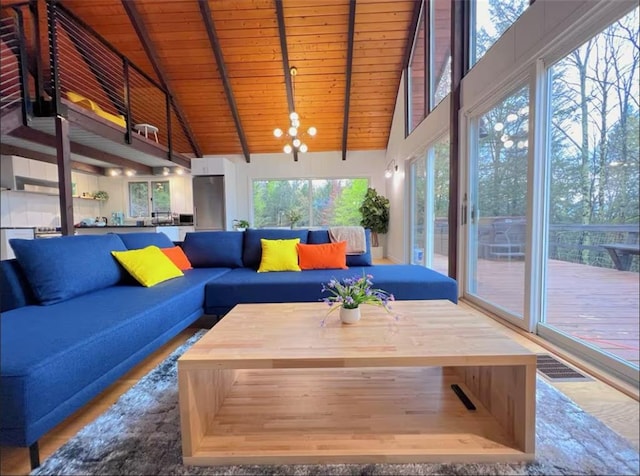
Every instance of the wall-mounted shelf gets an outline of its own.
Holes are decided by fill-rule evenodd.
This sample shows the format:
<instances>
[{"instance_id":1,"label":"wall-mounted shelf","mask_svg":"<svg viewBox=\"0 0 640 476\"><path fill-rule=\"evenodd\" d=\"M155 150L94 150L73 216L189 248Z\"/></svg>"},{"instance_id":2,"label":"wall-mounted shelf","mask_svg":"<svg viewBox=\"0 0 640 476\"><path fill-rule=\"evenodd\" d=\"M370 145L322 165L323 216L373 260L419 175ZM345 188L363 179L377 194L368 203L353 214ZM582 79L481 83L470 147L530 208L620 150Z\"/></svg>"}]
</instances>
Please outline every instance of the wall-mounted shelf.
<instances>
[{"instance_id":1,"label":"wall-mounted shelf","mask_svg":"<svg viewBox=\"0 0 640 476\"><path fill-rule=\"evenodd\" d=\"M5 193L10 192L8 193L24 194L37 195L57 197L60 195L56 193L41 192L24 190L19 190L3 189L5 190L0 190L0 192ZM107 200L102 200L91 197L76 196L72 196L73 199L88 200L101 202L105 202Z\"/></svg>"}]
</instances>

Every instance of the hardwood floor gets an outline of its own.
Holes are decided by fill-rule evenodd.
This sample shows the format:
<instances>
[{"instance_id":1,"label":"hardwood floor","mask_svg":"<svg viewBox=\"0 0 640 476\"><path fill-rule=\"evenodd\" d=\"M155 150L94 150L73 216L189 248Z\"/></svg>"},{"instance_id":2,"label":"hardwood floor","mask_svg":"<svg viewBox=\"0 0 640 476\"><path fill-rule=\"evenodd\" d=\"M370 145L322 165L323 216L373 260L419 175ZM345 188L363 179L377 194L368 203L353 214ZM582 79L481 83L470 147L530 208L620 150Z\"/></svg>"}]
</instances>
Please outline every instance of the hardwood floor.
<instances>
[{"instance_id":1,"label":"hardwood floor","mask_svg":"<svg viewBox=\"0 0 640 476\"><path fill-rule=\"evenodd\" d=\"M634 443L637 448L640 444L640 406L638 400L630 397L594 377L593 381L574 383L570 382L550 383L574 400L579 406L599 419L615 431ZM50 432L40 440L41 461L43 461L82 428L93 420L108 408L137 381L152 369L176 348L186 341L198 329L188 328L115 383L100 396ZM28 449L23 448L0 447L0 475L24 475L29 473ZM508 330L516 340L535 352L549 352L549 350L520 333ZM468 305L461 302L462 307L472 313L481 313ZM504 327L496 321L495 327Z\"/></svg>"}]
</instances>

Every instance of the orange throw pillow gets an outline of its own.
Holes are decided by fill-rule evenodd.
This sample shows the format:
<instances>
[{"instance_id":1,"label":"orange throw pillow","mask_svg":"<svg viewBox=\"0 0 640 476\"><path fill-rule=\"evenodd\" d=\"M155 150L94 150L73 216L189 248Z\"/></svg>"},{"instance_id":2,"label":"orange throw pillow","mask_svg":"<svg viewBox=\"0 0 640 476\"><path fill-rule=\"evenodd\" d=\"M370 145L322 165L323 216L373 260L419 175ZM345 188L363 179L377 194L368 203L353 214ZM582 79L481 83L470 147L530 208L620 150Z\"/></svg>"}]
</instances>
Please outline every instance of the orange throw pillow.
<instances>
[{"instance_id":1,"label":"orange throw pillow","mask_svg":"<svg viewBox=\"0 0 640 476\"><path fill-rule=\"evenodd\" d=\"M326 244L297 244L299 261L299 265L302 270L317 269L349 269L346 265L346 241Z\"/></svg>"},{"instance_id":2,"label":"orange throw pillow","mask_svg":"<svg viewBox=\"0 0 640 476\"><path fill-rule=\"evenodd\" d=\"M192 269L192 265L187 257L181 247L177 246L172 248L162 248L161 250L181 271Z\"/></svg>"}]
</instances>

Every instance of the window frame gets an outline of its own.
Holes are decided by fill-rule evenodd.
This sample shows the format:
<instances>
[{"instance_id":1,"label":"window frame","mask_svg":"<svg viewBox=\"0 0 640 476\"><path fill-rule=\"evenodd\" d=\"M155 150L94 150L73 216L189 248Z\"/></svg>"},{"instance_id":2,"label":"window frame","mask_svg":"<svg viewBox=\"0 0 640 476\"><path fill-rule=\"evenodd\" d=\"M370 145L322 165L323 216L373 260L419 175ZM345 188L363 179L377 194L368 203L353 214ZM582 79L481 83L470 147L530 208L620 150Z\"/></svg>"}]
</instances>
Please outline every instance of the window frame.
<instances>
[{"instance_id":1,"label":"window frame","mask_svg":"<svg viewBox=\"0 0 640 476\"><path fill-rule=\"evenodd\" d=\"M171 210L171 204L172 200L171 193L171 181L167 178L162 180L150 178L148 179L132 179L127 181L127 217L132 219L141 218L151 218L157 210L154 210L153 195L153 186L158 183L166 183L169 188L169 213ZM147 185L147 200L148 214L141 216L140 215L134 216L132 214L131 191L131 184L140 184L145 182Z\"/></svg>"}]
</instances>

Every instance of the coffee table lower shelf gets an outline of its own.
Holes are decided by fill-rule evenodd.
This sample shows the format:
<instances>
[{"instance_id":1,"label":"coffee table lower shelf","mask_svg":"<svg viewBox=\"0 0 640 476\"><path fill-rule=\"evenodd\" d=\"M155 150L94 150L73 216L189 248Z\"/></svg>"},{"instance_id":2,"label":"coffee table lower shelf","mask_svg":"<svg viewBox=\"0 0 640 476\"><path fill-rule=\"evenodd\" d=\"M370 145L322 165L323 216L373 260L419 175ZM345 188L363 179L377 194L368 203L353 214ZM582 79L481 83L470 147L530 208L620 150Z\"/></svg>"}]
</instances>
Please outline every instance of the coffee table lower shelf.
<instances>
[{"instance_id":1,"label":"coffee table lower shelf","mask_svg":"<svg viewBox=\"0 0 640 476\"><path fill-rule=\"evenodd\" d=\"M237 370L225 396L220 391L225 383L211 381L221 378L219 371L191 369L180 373L180 403L181 407L184 463L191 465L252 464L271 464L453 462L493 462L532 460L535 454L523 452L505 429L471 392L454 368L397 368ZM478 408L474 411L468 411L450 387L454 383L459 385Z\"/></svg>"}]
</instances>

